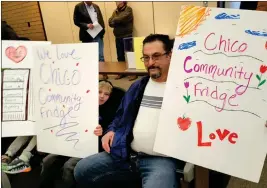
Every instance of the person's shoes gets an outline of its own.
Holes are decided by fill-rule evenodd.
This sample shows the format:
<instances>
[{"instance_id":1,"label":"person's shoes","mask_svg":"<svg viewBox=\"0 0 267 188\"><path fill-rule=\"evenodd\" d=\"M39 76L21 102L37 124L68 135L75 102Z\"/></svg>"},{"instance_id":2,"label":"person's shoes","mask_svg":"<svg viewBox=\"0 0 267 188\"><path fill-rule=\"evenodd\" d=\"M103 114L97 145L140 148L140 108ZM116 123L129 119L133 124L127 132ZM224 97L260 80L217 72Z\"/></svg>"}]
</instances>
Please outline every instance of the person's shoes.
<instances>
[{"instance_id":1,"label":"person's shoes","mask_svg":"<svg viewBox=\"0 0 267 188\"><path fill-rule=\"evenodd\" d=\"M125 75L116 75L118 76L114 79L117 80L121 79L125 77Z\"/></svg>"},{"instance_id":2,"label":"person's shoes","mask_svg":"<svg viewBox=\"0 0 267 188\"><path fill-rule=\"evenodd\" d=\"M29 163L22 160L18 158L15 158L11 163L7 165L7 169L6 169L2 171L8 174L15 174L23 172L29 172L31 171L31 167Z\"/></svg>"},{"instance_id":3,"label":"person's shoes","mask_svg":"<svg viewBox=\"0 0 267 188\"><path fill-rule=\"evenodd\" d=\"M103 80L108 80L108 76L107 75L103 75Z\"/></svg>"},{"instance_id":4,"label":"person's shoes","mask_svg":"<svg viewBox=\"0 0 267 188\"><path fill-rule=\"evenodd\" d=\"M8 165L12 160L11 157L5 154L6 155L2 155L1 158L1 168L2 170L6 170Z\"/></svg>"},{"instance_id":5,"label":"person's shoes","mask_svg":"<svg viewBox=\"0 0 267 188\"><path fill-rule=\"evenodd\" d=\"M135 76L129 76L129 81L132 81L137 79L139 77Z\"/></svg>"}]
</instances>

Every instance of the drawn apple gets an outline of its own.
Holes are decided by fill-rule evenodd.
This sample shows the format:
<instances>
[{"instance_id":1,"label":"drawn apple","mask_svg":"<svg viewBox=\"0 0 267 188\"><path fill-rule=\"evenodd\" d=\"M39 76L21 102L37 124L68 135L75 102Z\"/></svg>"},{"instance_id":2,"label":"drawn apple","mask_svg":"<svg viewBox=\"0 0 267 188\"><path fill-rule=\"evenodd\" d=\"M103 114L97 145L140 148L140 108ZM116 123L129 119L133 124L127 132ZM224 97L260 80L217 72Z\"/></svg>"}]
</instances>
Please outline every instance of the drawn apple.
<instances>
[{"instance_id":1,"label":"drawn apple","mask_svg":"<svg viewBox=\"0 0 267 188\"><path fill-rule=\"evenodd\" d=\"M191 119L187 117L188 118L184 117L179 117L177 120L178 127L183 131L186 131L191 125Z\"/></svg>"}]
</instances>

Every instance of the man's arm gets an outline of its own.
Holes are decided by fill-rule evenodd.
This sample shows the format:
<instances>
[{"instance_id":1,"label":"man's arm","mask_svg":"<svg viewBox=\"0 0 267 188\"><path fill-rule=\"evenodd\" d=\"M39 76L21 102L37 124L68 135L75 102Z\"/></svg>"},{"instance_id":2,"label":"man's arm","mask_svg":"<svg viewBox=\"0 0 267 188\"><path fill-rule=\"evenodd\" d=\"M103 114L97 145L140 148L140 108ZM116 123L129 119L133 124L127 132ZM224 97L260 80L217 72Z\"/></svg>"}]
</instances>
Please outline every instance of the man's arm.
<instances>
[{"instance_id":1,"label":"man's arm","mask_svg":"<svg viewBox=\"0 0 267 188\"><path fill-rule=\"evenodd\" d=\"M132 9L131 7L127 7L120 15L116 15L113 19L114 20L112 20L114 24L127 23L133 20L133 14Z\"/></svg>"},{"instance_id":2,"label":"man's arm","mask_svg":"<svg viewBox=\"0 0 267 188\"><path fill-rule=\"evenodd\" d=\"M109 26L113 28L115 27L115 25L113 19L115 18L116 14L116 10L115 10L112 15L109 19Z\"/></svg>"},{"instance_id":3,"label":"man's arm","mask_svg":"<svg viewBox=\"0 0 267 188\"><path fill-rule=\"evenodd\" d=\"M121 101L120 106L119 106L115 116L113 120L109 126L108 127L104 134L105 134L111 131L116 132L116 130L120 127L120 123L121 119L124 114L125 110L127 107L126 105L130 97L131 99L134 94L134 91L138 88L136 88L139 82L134 82L136 83L133 83L125 94L122 100Z\"/></svg>"},{"instance_id":4,"label":"man's arm","mask_svg":"<svg viewBox=\"0 0 267 188\"><path fill-rule=\"evenodd\" d=\"M74 24L79 27L85 30L89 29L88 28L88 24L83 22L82 23L80 17L81 15L79 10L79 6L77 5L76 4L73 16Z\"/></svg>"},{"instance_id":5,"label":"man's arm","mask_svg":"<svg viewBox=\"0 0 267 188\"><path fill-rule=\"evenodd\" d=\"M105 29L105 25L102 13L98 5L95 5L97 8L99 12L100 18L98 18L103 25L102 26L103 29Z\"/></svg>"},{"instance_id":6,"label":"man's arm","mask_svg":"<svg viewBox=\"0 0 267 188\"><path fill-rule=\"evenodd\" d=\"M115 132L118 127L119 127L120 121L123 115L125 108L124 110L125 97L126 96L124 96L117 111L115 116L113 120L109 126L108 126L107 130L104 131L104 135L105 134L111 131Z\"/></svg>"}]
</instances>

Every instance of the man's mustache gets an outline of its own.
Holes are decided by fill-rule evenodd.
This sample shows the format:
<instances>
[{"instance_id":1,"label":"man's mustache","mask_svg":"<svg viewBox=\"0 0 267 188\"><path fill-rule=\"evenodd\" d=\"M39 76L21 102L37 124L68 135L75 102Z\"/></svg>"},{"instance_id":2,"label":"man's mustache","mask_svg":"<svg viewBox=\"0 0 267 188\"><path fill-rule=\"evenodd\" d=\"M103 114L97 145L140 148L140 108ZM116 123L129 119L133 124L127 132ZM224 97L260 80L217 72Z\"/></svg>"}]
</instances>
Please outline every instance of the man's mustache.
<instances>
[{"instance_id":1,"label":"man's mustache","mask_svg":"<svg viewBox=\"0 0 267 188\"><path fill-rule=\"evenodd\" d=\"M160 71L160 67L152 66L148 68L148 72L150 69L159 69Z\"/></svg>"}]
</instances>

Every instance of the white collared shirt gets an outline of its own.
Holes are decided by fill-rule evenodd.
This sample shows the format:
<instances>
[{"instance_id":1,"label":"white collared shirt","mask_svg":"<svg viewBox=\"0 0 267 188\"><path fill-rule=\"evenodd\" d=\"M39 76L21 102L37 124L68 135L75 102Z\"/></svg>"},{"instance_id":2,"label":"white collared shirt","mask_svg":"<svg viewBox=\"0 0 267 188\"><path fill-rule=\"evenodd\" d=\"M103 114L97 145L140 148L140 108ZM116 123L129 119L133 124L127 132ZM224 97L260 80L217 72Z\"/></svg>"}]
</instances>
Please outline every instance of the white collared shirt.
<instances>
[{"instance_id":1,"label":"white collared shirt","mask_svg":"<svg viewBox=\"0 0 267 188\"><path fill-rule=\"evenodd\" d=\"M92 21L92 23L98 22L97 15L97 14L94 7L93 6L93 5L88 6L85 2L85 4L86 8L90 17Z\"/></svg>"}]
</instances>

